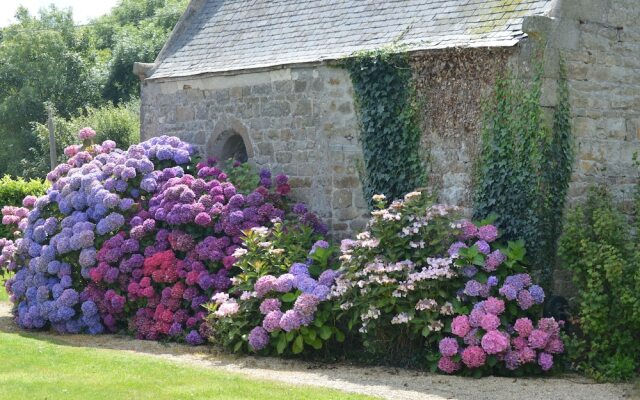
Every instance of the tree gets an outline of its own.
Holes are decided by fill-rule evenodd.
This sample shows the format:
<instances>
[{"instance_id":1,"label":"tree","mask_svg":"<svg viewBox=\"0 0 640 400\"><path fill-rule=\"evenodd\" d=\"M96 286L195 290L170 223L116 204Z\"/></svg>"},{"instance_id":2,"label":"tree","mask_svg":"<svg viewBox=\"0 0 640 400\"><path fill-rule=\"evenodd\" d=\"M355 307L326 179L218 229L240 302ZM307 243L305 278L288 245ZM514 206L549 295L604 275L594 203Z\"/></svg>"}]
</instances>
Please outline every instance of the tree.
<instances>
[{"instance_id":1,"label":"tree","mask_svg":"<svg viewBox=\"0 0 640 400\"><path fill-rule=\"evenodd\" d=\"M62 116L69 117L80 108L97 103L99 99L97 95L97 82L91 75L92 61L86 54L86 45L76 34L71 12L51 7L40 11L39 17L32 17L25 8L20 8L17 13L18 23L3 30L0 45L0 139L5 145L0 148L0 171L18 175L20 169L17 162L26 152L31 143L31 138L29 134L31 122L43 122L47 118L43 102L51 101Z\"/></svg>"}]
</instances>

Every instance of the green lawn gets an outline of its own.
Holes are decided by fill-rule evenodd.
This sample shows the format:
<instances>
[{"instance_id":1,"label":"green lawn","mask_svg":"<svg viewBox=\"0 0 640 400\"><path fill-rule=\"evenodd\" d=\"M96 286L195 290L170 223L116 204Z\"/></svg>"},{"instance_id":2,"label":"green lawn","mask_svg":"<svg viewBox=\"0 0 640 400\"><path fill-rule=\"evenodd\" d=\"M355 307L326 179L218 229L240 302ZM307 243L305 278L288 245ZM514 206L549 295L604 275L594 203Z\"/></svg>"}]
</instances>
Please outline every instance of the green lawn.
<instances>
[{"instance_id":1,"label":"green lawn","mask_svg":"<svg viewBox=\"0 0 640 400\"><path fill-rule=\"evenodd\" d=\"M8 301L8 296L5 289L4 285L5 279L4 281L1 277L0 280L0 301Z\"/></svg>"},{"instance_id":2,"label":"green lawn","mask_svg":"<svg viewBox=\"0 0 640 400\"><path fill-rule=\"evenodd\" d=\"M122 351L73 347L39 339L32 336L4 333L0 334L0 399L59 399L124 400L151 399L156 400L169 399L173 400L186 399L264 399L371 399L371 397L354 395L326 389L287 385L251 379L238 375L202 368L186 366L142 355L129 354Z\"/></svg>"}]
</instances>

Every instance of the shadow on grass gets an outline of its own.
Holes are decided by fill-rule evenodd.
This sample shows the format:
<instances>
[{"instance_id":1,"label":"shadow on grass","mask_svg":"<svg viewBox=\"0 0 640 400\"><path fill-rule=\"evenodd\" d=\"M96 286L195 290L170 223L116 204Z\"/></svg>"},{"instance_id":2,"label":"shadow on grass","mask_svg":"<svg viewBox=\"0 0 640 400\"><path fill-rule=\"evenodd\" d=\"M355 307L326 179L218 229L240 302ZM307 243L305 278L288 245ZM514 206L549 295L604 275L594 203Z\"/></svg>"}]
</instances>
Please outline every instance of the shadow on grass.
<instances>
[{"instance_id":1,"label":"shadow on grass","mask_svg":"<svg viewBox=\"0 0 640 400\"><path fill-rule=\"evenodd\" d=\"M323 363L268 357L234 356L210 346L193 347L181 344L136 340L126 335L67 335L46 331L24 331L19 329L8 314L10 306L6 303L0 303L0 332L59 345L90 349L103 349L133 352L196 367L221 369L246 374L263 379L274 380L290 384L305 384L328 387L366 394L409 399L431 398L436 399L507 399L518 398L522 400L539 399L544 392L552 398L577 399L589 398L608 399L619 399L632 397L639 392L631 385L597 385L585 378L576 375L548 378L505 378L491 377L478 379L439 375L403 369Z\"/></svg>"}]
</instances>

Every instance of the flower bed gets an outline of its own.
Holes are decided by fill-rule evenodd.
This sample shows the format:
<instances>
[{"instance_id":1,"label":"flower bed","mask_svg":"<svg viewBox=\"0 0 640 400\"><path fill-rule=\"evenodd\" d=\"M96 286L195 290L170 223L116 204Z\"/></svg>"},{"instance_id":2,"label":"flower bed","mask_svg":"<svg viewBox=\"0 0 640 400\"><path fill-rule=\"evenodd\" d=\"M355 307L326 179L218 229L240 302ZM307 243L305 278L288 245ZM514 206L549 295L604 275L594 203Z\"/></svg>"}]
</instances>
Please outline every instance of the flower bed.
<instances>
[{"instance_id":1,"label":"flower bed","mask_svg":"<svg viewBox=\"0 0 640 400\"><path fill-rule=\"evenodd\" d=\"M374 199L378 206L365 232L358 235L357 240L342 241L342 269L331 295L352 333L359 337L366 351L375 358L394 363L408 363L450 373L461 371L466 374L506 373L518 369L530 373L549 370L553 364L553 355L564 351L559 335L559 325L554 319L540 319L535 330L517 330L540 316L545 291L533 284L522 263L524 255L524 244L512 242L502 246L497 240L499 233L493 225L477 226L466 220L460 220L455 208L431 203L423 193L415 192L407 195L403 201L395 201L386 209L384 196Z\"/></svg>"},{"instance_id":2,"label":"flower bed","mask_svg":"<svg viewBox=\"0 0 640 400\"><path fill-rule=\"evenodd\" d=\"M427 195L416 191L388 204L382 195L374 196L375 209L366 231L341 243L340 252L324 239L328 228L302 204L290 205L286 197L291 188L285 175L272 176L268 169L254 175L248 166L235 163L221 169L214 160L197 163L191 146L173 137L158 137L121 151L110 141L97 146L91 142L95 132L88 128L79 132L84 145L67 147L68 162L60 165L46 177L52 184L45 196L25 198L24 207L4 207L2 221L23 236L14 241L1 241L0 265L16 274L6 282L18 325L29 330L49 328L66 333L128 332L141 339L184 341L195 346L208 340L235 352L294 355L324 351L326 356L341 353L378 363L410 365L444 372L479 376L487 373L530 374L550 371L565 348L560 337L561 322L540 316L545 293L525 271L523 242L500 242L498 230L489 223L476 224L461 218L456 207L433 203Z\"/></svg>"},{"instance_id":3,"label":"flower bed","mask_svg":"<svg viewBox=\"0 0 640 400\"><path fill-rule=\"evenodd\" d=\"M242 231L271 224L272 220L284 220L289 211L285 196L290 190L286 175L277 176L273 185L269 171L263 170L257 184L246 197L239 193L223 171L212 162L195 164L191 146L173 137L160 137L130 147L126 152L116 149L113 141L94 146L90 141L96 133L87 127L79 132L84 146L72 146L64 151L71 158L46 176L52 185L47 194L36 200L31 211L24 208L7 210L6 223L20 223L23 236L15 245L16 251L12 254L12 244L6 243L3 259L16 274L5 284L16 307L16 320L21 327L31 329L51 327L60 332L113 332L127 329L140 338L156 340L166 338L185 340L193 345L202 343L206 334L203 322L206 312L202 306L214 293L224 291L230 286L229 272L235 261L233 254L241 242ZM319 231L327 230L313 214L306 212L295 219Z\"/></svg>"}]
</instances>

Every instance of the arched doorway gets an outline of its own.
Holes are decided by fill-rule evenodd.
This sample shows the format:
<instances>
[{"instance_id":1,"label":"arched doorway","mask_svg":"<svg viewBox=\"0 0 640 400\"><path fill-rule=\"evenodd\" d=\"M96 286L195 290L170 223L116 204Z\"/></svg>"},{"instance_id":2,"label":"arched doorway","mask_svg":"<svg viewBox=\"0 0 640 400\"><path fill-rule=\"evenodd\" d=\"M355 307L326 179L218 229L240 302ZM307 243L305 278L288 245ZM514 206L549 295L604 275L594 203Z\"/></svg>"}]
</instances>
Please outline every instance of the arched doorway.
<instances>
[{"instance_id":1,"label":"arched doorway","mask_svg":"<svg viewBox=\"0 0 640 400\"><path fill-rule=\"evenodd\" d=\"M218 161L223 162L230 159L242 162L248 162L251 157L252 159L252 152L250 147L250 143L247 142L248 138L241 133L233 129L226 129L211 138L207 145L207 151L208 155L215 157Z\"/></svg>"},{"instance_id":2,"label":"arched doorway","mask_svg":"<svg viewBox=\"0 0 640 400\"><path fill-rule=\"evenodd\" d=\"M248 161L248 155L246 146L242 137L238 134L232 131L232 134L226 140L222 146L220 153L220 160L223 161L230 159L244 163Z\"/></svg>"}]
</instances>

